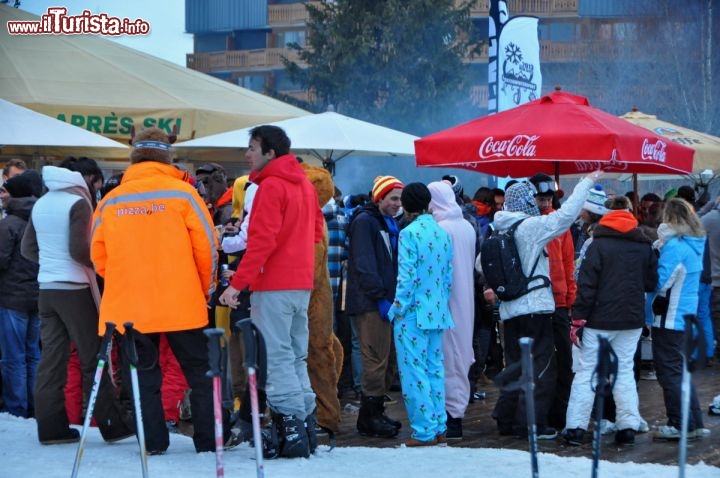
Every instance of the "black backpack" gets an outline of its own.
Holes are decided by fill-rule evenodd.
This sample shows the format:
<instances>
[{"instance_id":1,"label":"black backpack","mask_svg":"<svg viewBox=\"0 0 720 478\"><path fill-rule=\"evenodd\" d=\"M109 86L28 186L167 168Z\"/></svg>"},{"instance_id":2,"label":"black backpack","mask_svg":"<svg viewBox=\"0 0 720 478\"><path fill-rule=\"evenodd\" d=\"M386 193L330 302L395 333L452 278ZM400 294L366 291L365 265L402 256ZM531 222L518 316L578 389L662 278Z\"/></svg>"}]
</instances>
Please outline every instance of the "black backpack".
<instances>
[{"instance_id":1,"label":"black backpack","mask_svg":"<svg viewBox=\"0 0 720 478\"><path fill-rule=\"evenodd\" d=\"M500 300L507 301L514 300L534 290L550 286L550 281L548 277L539 275L533 276L540 258L536 259L529 278L525 276L515 241L514 234L517 228L524 219L521 219L513 224L507 231L502 232L494 231L490 237L486 238L481 247L481 266L488 287L492 288ZM541 278L543 283L527 288L530 282Z\"/></svg>"}]
</instances>

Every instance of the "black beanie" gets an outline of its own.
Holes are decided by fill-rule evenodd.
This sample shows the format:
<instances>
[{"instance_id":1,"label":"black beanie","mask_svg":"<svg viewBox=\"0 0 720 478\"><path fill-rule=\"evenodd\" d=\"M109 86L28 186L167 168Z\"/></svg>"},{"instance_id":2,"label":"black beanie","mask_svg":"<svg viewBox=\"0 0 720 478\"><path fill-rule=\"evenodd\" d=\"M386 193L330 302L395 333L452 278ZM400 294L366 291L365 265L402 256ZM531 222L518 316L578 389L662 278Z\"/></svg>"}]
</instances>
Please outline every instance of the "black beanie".
<instances>
[{"instance_id":1,"label":"black beanie","mask_svg":"<svg viewBox=\"0 0 720 478\"><path fill-rule=\"evenodd\" d=\"M406 185L402 191L401 196L401 201L404 211L411 213L417 213L427 210L431 201L431 194L428 188L423 183L415 182Z\"/></svg>"},{"instance_id":2,"label":"black beanie","mask_svg":"<svg viewBox=\"0 0 720 478\"><path fill-rule=\"evenodd\" d=\"M3 188L9 193L11 197L18 198L34 196L34 197L39 198L42 194L43 183L40 174L34 170L26 170L26 171L9 179L3 184Z\"/></svg>"}]
</instances>

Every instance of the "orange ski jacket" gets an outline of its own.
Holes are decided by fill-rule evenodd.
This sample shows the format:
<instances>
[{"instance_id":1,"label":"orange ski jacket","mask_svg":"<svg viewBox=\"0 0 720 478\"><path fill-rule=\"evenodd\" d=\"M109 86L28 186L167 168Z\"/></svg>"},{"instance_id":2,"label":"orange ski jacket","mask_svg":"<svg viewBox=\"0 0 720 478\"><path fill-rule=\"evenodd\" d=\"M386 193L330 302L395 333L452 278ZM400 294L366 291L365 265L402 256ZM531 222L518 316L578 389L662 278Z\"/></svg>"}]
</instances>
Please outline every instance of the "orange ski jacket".
<instances>
[{"instance_id":1,"label":"orange ski jacket","mask_svg":"<svg viewBox=\"0 0 720 478\"><path fill-rule=\"evenodd\" d=\"M91 247L91 257L97 273L106 280L100 307L100 335L104 333L106 321L115 322L122 333L124 322L133 322L138 332L149 333L188 330L204 327L208 324L207 303L215 288L218 247L212 220L206 205L193 187L182 180L183 172L168 164L148 161L131 165L124 174L121 184L107 195L99 204L94 214Z\"/></svg>"}]
</instances>

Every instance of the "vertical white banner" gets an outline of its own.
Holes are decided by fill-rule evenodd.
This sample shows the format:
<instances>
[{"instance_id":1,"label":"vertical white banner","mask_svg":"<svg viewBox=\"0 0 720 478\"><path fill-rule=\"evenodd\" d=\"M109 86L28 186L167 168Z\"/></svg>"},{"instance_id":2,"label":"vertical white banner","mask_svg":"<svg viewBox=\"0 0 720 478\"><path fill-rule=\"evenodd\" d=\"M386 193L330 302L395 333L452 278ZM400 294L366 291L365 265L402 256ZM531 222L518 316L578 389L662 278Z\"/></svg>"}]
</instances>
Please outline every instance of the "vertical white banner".
<instances>
[{"instance_id":1,"label":"vertical white banner","mask_svg":"<svg viewBox=\"0 0 720 478\"><path fill-rule=\"evenodd\" d=\"M488 114L494 114L499 111L497 102L499 82L498 55L499 51L498 46L498 38L503 26L507 22L509 15L507 5L505 0L491 0L489 11L489 26L488 37L489 47L488 70Z\"/></svg>"},{"instance_id":2,"label":"vertical white banner","mask_svg":"<svg viewBox=\"0 0 720 478\"><path fill-rule=\"evenodd\" d=\"M498 42L497 63L499 70L499 76L497 96L498 111L503 111L540 97L542 85L542 77L540 67L540 53L538 33L538 17L518 16L512 18L503 25Z\"/></svg>"}]
</instances>

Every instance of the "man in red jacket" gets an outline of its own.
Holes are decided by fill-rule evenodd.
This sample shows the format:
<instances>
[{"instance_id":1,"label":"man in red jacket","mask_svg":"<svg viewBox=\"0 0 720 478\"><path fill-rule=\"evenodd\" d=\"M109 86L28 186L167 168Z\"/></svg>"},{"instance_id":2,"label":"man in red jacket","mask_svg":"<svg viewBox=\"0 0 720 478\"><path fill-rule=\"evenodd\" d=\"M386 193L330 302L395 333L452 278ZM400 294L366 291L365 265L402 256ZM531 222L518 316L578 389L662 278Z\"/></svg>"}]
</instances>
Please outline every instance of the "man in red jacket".
<instances>
[{"instance_id":1,"label":"man in red jacket","mask_svg":"<svg viewBox=\"0 0 720 478\"><path fill-rule=\"evenodd\" d=\"M248 286L251 291L251 318L265 339L267 351L267 377L266 390L268 403L273 413L273 425L277 431L279 455L285 457L308 457L312 446L309 442L307 431L314 431L315 396L308 377L306 360L308 347L308 305L314 277L314 244L322 239L324 220L318 204L317 193L295 157L289 153L290 140L282 129L274 126L264 125L252 129L246 157L257 176L253 180L258 186L253 205L252 217L248 229L247 249L229 286L219 299L221 303L235 308L238 304L237 294Z\"/></svg>"},{"instance_id":2,"label":"man in red jacket","mask_svg":"<svg viewBox=\"0 0 720 478\"><path fill-rule=\"evenodd\" d=\"M547 250L550 268L550 276L555 304L555 311L552 317L553 335L557 365L557 379L553 404L548 413L548 424L556 429L561 430L565 428L565 419L572 382L572 345L570 339L570 308L575 300L577 288L574 276L574 247L571 234L569 230L547 243ZM541 214L545 215L554 211L553 204L555 197L555 184L551 177L539 172L530 179L537 191L535 199Z\"/></svg>"}]
</instances>

